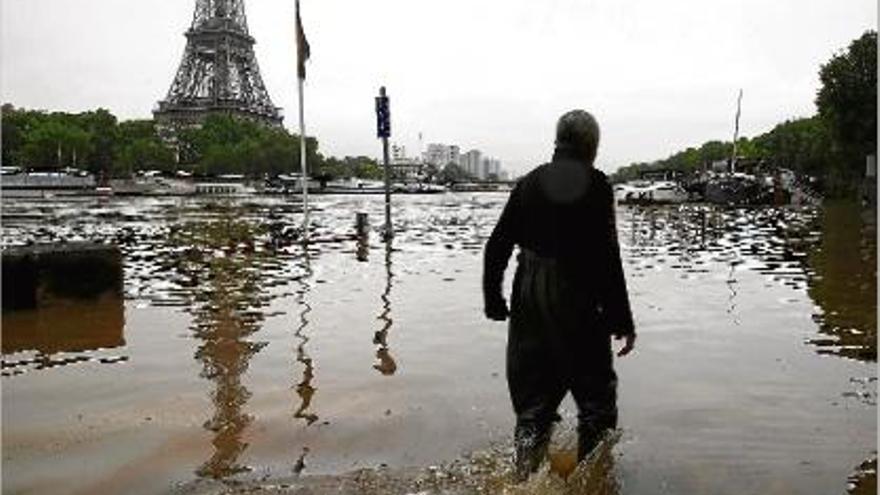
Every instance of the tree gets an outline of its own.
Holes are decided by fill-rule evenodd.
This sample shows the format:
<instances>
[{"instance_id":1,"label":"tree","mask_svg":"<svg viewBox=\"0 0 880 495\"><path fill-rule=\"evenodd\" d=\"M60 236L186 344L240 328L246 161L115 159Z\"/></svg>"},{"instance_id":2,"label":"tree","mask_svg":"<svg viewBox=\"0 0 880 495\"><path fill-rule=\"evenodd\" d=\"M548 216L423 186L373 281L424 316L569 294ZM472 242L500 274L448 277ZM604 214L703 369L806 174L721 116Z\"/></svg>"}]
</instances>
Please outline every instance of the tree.
<instances>
[{"instance_id":1,"label":"tree","mask_svg":"<svg viewBox=\"0 0 880 495\"><path fill-rule=\"evenodd\" d=\"M106 109L100 108L95 111L86 112L73 116L71 124L78 127L91 136L90 152L85 163L87 169L94 173L109 172L114 168L118 135L117 118Z\"/></svg>"},{"instance_id":2,"label":"tree","mask_svg":"<svg viewBox=\"0 0 880 495\"><path fill-rule=\"evenodd\" d=\"M7 103L2 106L2 126L0 126L0 130L2 130L2 157L0 160L3 166L19 166L19 153L25 142L26 124L26 117L24 112L17 111L12 105Z\"/></svg>"},{"instance_id":3,"label":"tree","mask_svg":"<svg viewBox=\"0 0 880 495\"><path fill-rule=\"evenodd\" d=\"M90 133L70 124L64 115L52 115L47 119L37 122L27 133L24 144L21 150L21 165L30 168L47 170L73 166L81 166L86 163L93 149L93 137Z\"/></svg>"},{"instance_id":4,"label":"tree","mask_svg":"<svg viewBox=\"0 0 880 495\"><path fill-rule=\"evenodd\" d=\"M472 176L466 172L463 168L456 164L450 162L436 175L439 182L444 184L466 182L473 180Z\"/></svg>"},{"instance_id":5,"label":"tree","mask_svg":"<svg viewBox=\"0 0 880 495\"><path fill-rule=\"evenodd\" d=\"M2 165L48 170L54 170L74 165L98 173L111 173L117 176L128 176L137 171L147 169L170 170L182 164L197 172L208 174L236 173L253 176L270 175L300 171L300 137L283 129L270 128L248 120L222 115L209 116L200 126L183 129L177 135L177 149L172 149L159 137L154 120L134 120L119 122L114 115L104 109L75 114L17 109L11 104L2 105ZM383 177L383 171L375 159L367 157L326 158L318 152L319 143L315 137L306 137L306 158L310 175L318 177L357 177L377 179Z\"/></svg>"},{"instance_id":6,"label":"tree","mask_svg":"<svg viewBox=\"0 0 880 495\"><path fill-rule=\"evenodd\" d=\"M752 140L758 156L764 158L776 166L793 170L798 173L817 176L825 173L831 160L831 148L828 130L823 121L817 117L812 117L786 121L776 126L770 131L757 137Z\"/></svg>"},{"instance_id":7,"label":"tree","mask_svg":"<svg viewBox=\"0 0 880 495\"><path fill-rule=\"evenodd\" d=\"M176 167L176 163L174 150L167 146L159 137L153 120L133 120L122 122L117 125L115 131L115 141L112 156L114 156L113 174L117 176L129 176L139 170L156 170L171 171Z\"/></svg>"},{"instance_id":8,"label":"tree","mask_svg":"<svg viewBox=\"0 0 880 495\"><path fill-rule=\"evenodd\" d=\"M178 135L181 151L181 162L191 165L197 172L207 174L240 173L249 175L276 174L300 171L300 141L299 136L291 134L285 130L266 127L254 122L225 115L215 115L207 118L201 126L184 130ZM323 158L318 152L318 141L313 137L306 137L306 159L311 175L321 174Z\"/></svg>"},{"instance_id":9,"label":"tree","mask_svg":"<svg viewBox=\"0 0 880 495\"><path fill-rule=\"evenodd\" d=\"M865 155L876 152L877 144L877 31L866 31L862 36L851 43L846 51L835 56L821 67L819 74L822 85L816 97L816 104L819 114L828 126L832 137L847 164L845 166L846 172L860 176Z\"/></svg>"},{"instance_id":10,"label":"tree","mask_svg":"<svg viewBox=\"0 0 880 495\"><path fill-rule=\"evenodd\" d=\"M175 159L174 152L155 139L139 138L125 144L119 151L117 161L113 171L116 176L124 175L129 176L138 170L155 170L170 171L174 169Z\"/></svg>"},{"instance_id":11,"label":"tree","mask_svg":"<svg viewBox=\"0 0 880 495\"><path fill-rule=\"evenodd\" d=\"M440 174L441 170L438 166L432 163L425 163L422 169L422 174L424 178L425 182L434 182L436 177Z\"/></svg>"}]
</instances>

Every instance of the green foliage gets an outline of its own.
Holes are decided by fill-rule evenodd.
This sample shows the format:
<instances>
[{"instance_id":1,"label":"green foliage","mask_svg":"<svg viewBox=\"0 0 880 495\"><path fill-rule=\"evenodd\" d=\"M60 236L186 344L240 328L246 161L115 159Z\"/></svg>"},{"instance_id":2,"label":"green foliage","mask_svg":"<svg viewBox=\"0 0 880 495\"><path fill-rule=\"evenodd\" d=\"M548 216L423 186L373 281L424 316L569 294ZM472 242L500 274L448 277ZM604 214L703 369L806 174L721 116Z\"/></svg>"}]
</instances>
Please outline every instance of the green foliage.
<instances>
[{"instance_id":1,"label":"green foliage","mask_svg":"<svg viewBox=\"0 0 880 495\"><path fill-rule=\"evenodd\" d=\"M175 157L173 151L157 140L151 139L139 138L126 143L120 151L116 169L116 175L132 175L135 171L144 170L150 170L173 171L175 167Z\"/></svg>"},{"instance_id":2,"label":"green foliage","mask_svg":"<svg viewBox=\"0 0 880 495\"><path fill-rule=\"evenodd\" d=\"M130 176L135 172L141 170L154 170L171 171L176 168L175 152L159 139L153 120L133 120L120 123L116 129L117 151L117 159L113 168L115 176Z\"/></svg>"},{"instance_id":3,"label":"green foliage","mask_svg":"<svg viewBox=\"0 0 880 495\"><path fill-rule=\"evenodd\" d=\"M25 143L26 136L32 126L33 115L27 112L17 111L11 104L4 104L0 114L2 134L2 166L21 166L20 152Z\"/></svg>"},{"instance_id":4,"label":"green foliage","mask_svg":"<svg viewBox=\"0 0 880 495\"><path fill-rule=\"evenodd\" d=\"M137 121L119 124L115 116L103 109L75 114L60 112L49 113L42 111L18 109L6 103L3 107L3 165L36 170L55 170L67 167L82 168L94 173L119 174L137 169L137 163L168 164L173 157L155 133L151 121ZM145 150L149 150L150 159L140 159ZM137 140L143 141L136 144L134 149L130 149Z\"/></svg>"},{"instance_id":5,"label":"green foliage","mask_svg":"<svg viewBox=\"0 0 880 495\"><path fill-rule=\"evenodd\" d=\"M153 139L157 137L154 121L150 119L143 119L139 120L130 120L119 123L118 127L117 136L120 140L128 142L140 139Z\"/></svg>"},{"instance_id":6,"label":"green foliage","mask_svg":"<svg viewBox=\"0 0 880 495\"><path fill-rule=\"evenodd\" d=\"M43 170L77 165L84 163L92 149L92 135L79 125L71 115L62 113L48 113L36 111L18 110L6 103L3 107L3 165L8 166L17 166Z\"/></svg>"},{"instance_id":7,"label":"green foliage","mask_svg":"<svg viewBox=\"0 0 880 495\"><path fill-rule=\"evenodd\" d=\"M63 118L53 113L49 118L37 123L28 135L19 155L24 164L35 169L46 169L66 167L82 166L93 150L93 135L79 127L66 123Z\"/></svg>"},{"instance_id":8,"label":"green foliage","mask_svg":"<svg viewBox=\"0 0 880 495\"><path fill-rule=\"evenodd\" d=\"M838 55L822 66L819 73L822 86L816 99L818 116L789 120L777 125L771 130L752 139L742 138L737 142L737 158L762 160L770 166L790 169L798 173L818 178L826 194L834 196L850 194L863 173L865 155L876 152L877 142L877 105L877 32L868 31L858 39L853 41L846 52ZM631 180L645 172L661 169L670 169L693 172L714 161L729 159L732 154L732 142L710 141L697 148L692 147L661 160L645 163L634 163L619 169L610 178L616 182Z\"/></svg>"},{"instance_id":9,"label":"green foliage","mask_svg":"<svg viewBox=\"0 0 880 495\"><path fill-rule=\"evenodd\" d=\"M829 128L831 136L844 163L841 172L856 176L860 174L864 165L864 157L868 154L876 152L877 144L877 31L868 31L850 44L846 52L838 54L821 67L819 74L822 86L817 95L816 102L819 114Z\"/></svg>"},{"instance_id":10,"label":"green foliage","mask_svg":"<svg viewBox=\"0 0 880 495\"><path fill-rule=\"evenodd\" d=\"M705 165L715 161L729 159L732 153L732 143L717 141L708 141L698 148L688 148L684 151L678 152L665 159L647 163L635 163L620 169L612 175L612 180L617 182L631 180L639 177L640 173L658 170L674 170L686 172L692 172L700 169ZM748 146L748 140L744 138L739 141L738 146Z\"/></svg>"},{"instance_id":11,"label":"green foliage","mask_svg":"<svg viewBox=\"0 0 880 495\"><path fill-rule=\"evenodd\" d=\"M209 117L200 128L194 128L183 131L180 136L181 162L190 165L197 173L210 174L220 174L237 173L255 176L266 174L275 175L281 173L300 171L300 136L290 134L285 130L268 128L257 123L226 116L217 115ZM317 151L318 143L314 137L306 137L306 160L310 174L320 173L323 160Z\"/></svg>"},{"instance_id":12,"label":"green foliage","mask_svg":"<svg viewBox=\"0 0 880 495\"><path fill-rule=\"evenodd\" d=\"M117 118L105 109L99 109L95 111L82 113L71 117L71 125L79 128L88 135L91 146L87 164L90 171L109 171L113 169L117 150Z\"/></svg>"},{"instance_id":13,"label":"green foliage","mask_svg":"<svg viewBox=\"0 0 880 495\"><path fill-rule=\"evenodd\" d=\"M768 132L757 137L753 140L757 157L768 158L776 166L789 169L801 174L816 176L822 175L827 167L832 161L830 136L827 128L821 119L815 117L792 120L788 120L778 125Z\"/></svg>"},{"instance_id":14,"label":"green foliage","mask_svg":"<svg viewBox=\"0 0 880 495\"><path fill-rule=\"evenodd\" d=\"M358 177L359 178L377 180L384 178L384 172L383 168L375 159L364 156L346 156L342 160L332 157L324 159L321 169L321 175L329 179Z\"/></svg>"},{"instance_id":15,"label":"green foliage","mask_svg":"<svg viewBox=\"0 0 880 495\"><path fill-rule=\"evenodd\" d=\"M282 129L272 129L253 122L226 116L210 116L200 128L190 128L179 133L176 150L161 139L153 120L133 120L120 122L105 109L75 114L17 109L7 103L2 108L2 165L38 170L54 170L73 166L86 169L94 173L106 173L115 176L129 176L140 170L156 170L171 171L181 167L205 174L244 174L253 176L300 171L300 139ZM381 170L374 160L364 157L346 157L344 162L349 174L361 177L381 177ZM326 161L318 152L318 141L312 137L306 137L306 156L310 174L321 175Z\"/></svg>"},{"instance_id":16,"label":"green foliage","mask_svg":"<svg viewBox=\"0 0 880 495\"><path fill-rule=\"evenodd\" d=\"M446 184L472 181L474 178L461 167L454 163L448 163L437 175L437 180L441 183Z\"/></svg>"}]
</instances>

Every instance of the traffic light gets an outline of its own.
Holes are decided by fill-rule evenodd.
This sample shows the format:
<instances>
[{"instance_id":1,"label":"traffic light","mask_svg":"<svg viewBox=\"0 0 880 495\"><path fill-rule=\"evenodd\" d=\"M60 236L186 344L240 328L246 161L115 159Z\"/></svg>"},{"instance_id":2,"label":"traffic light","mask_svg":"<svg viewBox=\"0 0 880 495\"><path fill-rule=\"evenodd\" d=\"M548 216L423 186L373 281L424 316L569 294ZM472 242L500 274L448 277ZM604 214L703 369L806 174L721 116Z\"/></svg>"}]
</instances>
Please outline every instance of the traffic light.
<instances>
[{"instance_id":1,"label":"traffic light","mask_svg":"<svg viewBox=\"0 0 880 495\"><path fill-rule=\"evenodd\" d=\"M377 137L382 138L389 138L391 135L391 130L389 100L385 93L385 89L383 86L380 91L380 96L376 97L377 132Z\"/></svg>"}]
</instances>

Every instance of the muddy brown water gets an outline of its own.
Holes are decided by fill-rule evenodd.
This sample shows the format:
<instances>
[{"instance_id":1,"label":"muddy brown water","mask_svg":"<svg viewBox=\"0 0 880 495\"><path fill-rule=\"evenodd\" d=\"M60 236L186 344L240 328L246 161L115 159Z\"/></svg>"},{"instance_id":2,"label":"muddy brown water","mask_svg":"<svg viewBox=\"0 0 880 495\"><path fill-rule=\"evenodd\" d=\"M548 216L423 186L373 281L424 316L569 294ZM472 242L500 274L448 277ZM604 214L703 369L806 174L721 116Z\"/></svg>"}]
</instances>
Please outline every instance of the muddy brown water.
<instances>
[{"instance_id":1,"label":"muddy brown water","mask_svg":"<svg viewBox=\"0 0 880 495\"><path fill-rule=\"evenodd\" d=\"M524 486L513 486L509 478L512 418L504 378L505 325L483 320L480 286L482 247L506 197L502 193L395 197L395 241L389 246L379 239L383 207L381 196L326 196L315 198L313 242L305 249L297 241L301 210L294 200L278 198L4 199L3 245L70 239L118 243L125 256L125 297L3 315L2 409L3 493L205 493L255 491L270 493L590 493L615 494L872 493L876 486L876 231L873 213L849 204L828 203L823 209L773 208L725 209L703 206L618 208L618 224L631 300L640 336L635 354L619 360L621 428L586 465L574 466L574 405L567 398L548 467ZM356 211L368 211L374 231L366 245L353 238ZM14 290L14 281L3 280L3 290Z\"/></svg>"}]
</instances>

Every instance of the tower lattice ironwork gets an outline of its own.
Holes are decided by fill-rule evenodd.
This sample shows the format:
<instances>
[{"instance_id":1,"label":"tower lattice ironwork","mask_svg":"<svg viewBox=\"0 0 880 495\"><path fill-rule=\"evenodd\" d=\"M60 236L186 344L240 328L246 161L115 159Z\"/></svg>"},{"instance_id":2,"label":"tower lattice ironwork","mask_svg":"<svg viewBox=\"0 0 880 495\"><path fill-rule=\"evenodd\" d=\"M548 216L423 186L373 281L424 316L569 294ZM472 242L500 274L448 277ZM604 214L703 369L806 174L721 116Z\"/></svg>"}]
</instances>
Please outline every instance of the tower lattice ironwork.
<instances>
[{"instance_id":1,"label":"tower lattice ironwork","mask_svg":"<svg viewBox=\"0 0 880 495\"><path fill-rule=\"evenodd\" d=\"M182 61L166 98L159 102L153 113L158 124L163 127L183 127L197 125L210 114L225 114L261 122L271 126L280 127L283 119L280 108L274 106L262 79L253 48L256 40L249 34L243 0L197 0L191 28L185 33L187 42Z\"/></svg>"}]
</instances>

